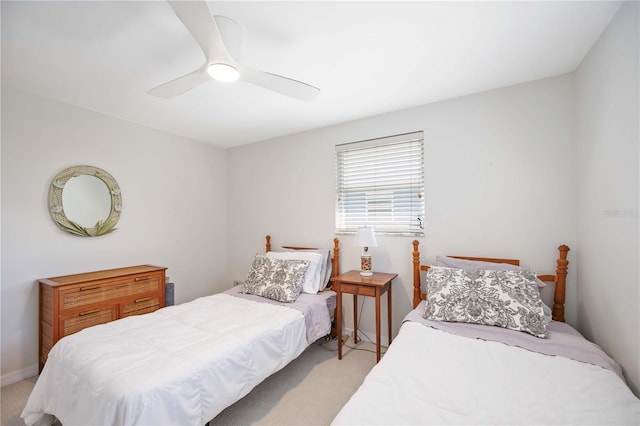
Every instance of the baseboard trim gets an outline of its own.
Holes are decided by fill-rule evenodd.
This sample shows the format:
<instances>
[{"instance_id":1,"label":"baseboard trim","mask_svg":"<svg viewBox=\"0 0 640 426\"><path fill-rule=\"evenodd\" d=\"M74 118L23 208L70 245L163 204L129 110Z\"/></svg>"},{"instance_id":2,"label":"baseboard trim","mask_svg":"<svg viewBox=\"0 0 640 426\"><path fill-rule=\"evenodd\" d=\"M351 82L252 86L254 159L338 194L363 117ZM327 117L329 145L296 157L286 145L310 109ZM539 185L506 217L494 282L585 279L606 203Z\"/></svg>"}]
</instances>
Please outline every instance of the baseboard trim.
<instances>
[{"instance_id":1,"label":"baseboard trim","mask_svg":"<svg viewBox=\"0 0 640 426\"><path fill-rule=\"evenodd\" d=\"M38 367L36 363L34 365L9 373L0 376L0 387L4 387L12 384L29 378L38 375Z\"/></svg>"}]
</instances>

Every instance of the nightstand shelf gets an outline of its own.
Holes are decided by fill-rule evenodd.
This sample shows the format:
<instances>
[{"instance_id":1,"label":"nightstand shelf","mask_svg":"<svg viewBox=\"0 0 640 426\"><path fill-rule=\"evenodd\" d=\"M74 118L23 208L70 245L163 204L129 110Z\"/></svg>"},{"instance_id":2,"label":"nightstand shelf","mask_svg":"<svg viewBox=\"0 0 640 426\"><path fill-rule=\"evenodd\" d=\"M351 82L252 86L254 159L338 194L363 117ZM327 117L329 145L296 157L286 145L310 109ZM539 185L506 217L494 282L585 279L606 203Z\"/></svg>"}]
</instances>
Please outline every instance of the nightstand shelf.
<instances>
[{"instance_id":1,"label":"nightstand shelf","mask_svg":"<svg viewBox=\"0 0 640 426\"><path fill-rule=\"evenodd\" d=\"M387 296L388 320L388 343L391 344L392 338L391 320L392 316L392 300L391 283L393 279L397 277L397 274L384 273L374 272L372 276L361 276L359 271L353 270L332 278L333 285L332 288L337 294L337 303L336 326L338 338L338 358L342 360L342 293L353 294L354 332L354 341L358 342L357 331L358 327L357 320L357 299L358 295L375 297L376 325L376 350L377 362L381 357L380 332L380 296L386 292Z\"/></svg>"}]
</instances>

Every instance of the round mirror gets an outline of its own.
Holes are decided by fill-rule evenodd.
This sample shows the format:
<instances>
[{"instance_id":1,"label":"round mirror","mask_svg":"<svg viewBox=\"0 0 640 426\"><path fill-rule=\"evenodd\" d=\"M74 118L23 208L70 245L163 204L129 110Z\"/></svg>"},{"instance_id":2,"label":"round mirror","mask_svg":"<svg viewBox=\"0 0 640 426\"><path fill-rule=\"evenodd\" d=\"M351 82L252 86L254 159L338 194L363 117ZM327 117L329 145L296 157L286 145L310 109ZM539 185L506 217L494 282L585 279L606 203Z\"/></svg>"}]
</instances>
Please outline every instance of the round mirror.
<instances>
[{"instance_id":1,"label":"round mirror","mask_svg":"<svg viewBox=\"0 0 640 426\"><path fill-rule=\"evenodd\" d=\"M76 166L65 169L56 176L51 185L49 195L49 207L54 222L62 229L73 234L81 236L96 236L103 235L112 231L119 218L122 206L120 190L114 178L104 170L90 166Z\"/></svg>"},{"instance_id":2,"label":"round mirror","mask_svg":"<svg viewBox=\"0 0 640 426\"><path fill-rule=\"evenodd\" d=\"M104 220L109 216L111 209L111 197L108 188L104 182L95 176L85 175L70 178L62 190L62 203L66 217L70 220L84 227L91 227L99 221Z\"/></svg>"}]
</instances>

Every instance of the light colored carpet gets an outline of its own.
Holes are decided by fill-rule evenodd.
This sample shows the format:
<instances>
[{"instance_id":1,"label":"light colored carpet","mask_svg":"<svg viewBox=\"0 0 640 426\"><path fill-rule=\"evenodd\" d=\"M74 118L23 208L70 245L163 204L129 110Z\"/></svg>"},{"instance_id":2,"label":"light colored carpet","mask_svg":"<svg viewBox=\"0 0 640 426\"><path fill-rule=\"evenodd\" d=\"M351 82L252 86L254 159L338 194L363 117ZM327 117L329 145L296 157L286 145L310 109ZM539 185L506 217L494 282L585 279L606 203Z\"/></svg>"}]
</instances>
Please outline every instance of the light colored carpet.
<instances>
[{"instance_id":1,"label":"light colored carpet","mask_svg":"<svg viewBox=\"0 0 640 426\"><path fill-rule=\"evenodd\" d=\"M236 425L328 425L341 408L360 385L368 372L375 364L375 345L363 341L355 346L358 350L343 346L343 359L338 362L335 341L324 344L314 344L282 370L268 378L240 401L226 409L210 422L210 426ZM24 426L24 422L19 416L36 381L35 377L5 387L0 390L1 402L1 426Z\"/></svg>"},{"instance_id":2,"label":"light colored carpet","mask_svg":"<svg viewBox=\"0 0 640 426\"><path fill-rule=\"evenodd\" d=\"M25 425L20 416L20 414L25 405L29 395L35 384L37 376L6 386L0 389L0 400L1 422L1 426L23 426Z\"/></svg>"}]
</instances>

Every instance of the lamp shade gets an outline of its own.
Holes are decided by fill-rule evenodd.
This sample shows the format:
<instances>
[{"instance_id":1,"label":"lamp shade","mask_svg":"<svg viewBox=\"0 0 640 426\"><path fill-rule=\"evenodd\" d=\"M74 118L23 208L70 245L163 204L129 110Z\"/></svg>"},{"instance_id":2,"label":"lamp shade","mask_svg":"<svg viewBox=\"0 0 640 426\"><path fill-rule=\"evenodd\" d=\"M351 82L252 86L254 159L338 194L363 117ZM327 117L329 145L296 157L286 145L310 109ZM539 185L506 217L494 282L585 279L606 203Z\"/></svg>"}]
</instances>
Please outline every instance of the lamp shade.
<instances>
[{"instance_id":1,"label":"lamp shade","mask_svg":"<svg viewBox=\"0 0 640 426\"><path fill-rule=\"evenodd\" d=\"M353 243L354 246L367 247L376 247L377 243L373 228L365 227L358 228Z\"/></svg>"}]
</instances>

